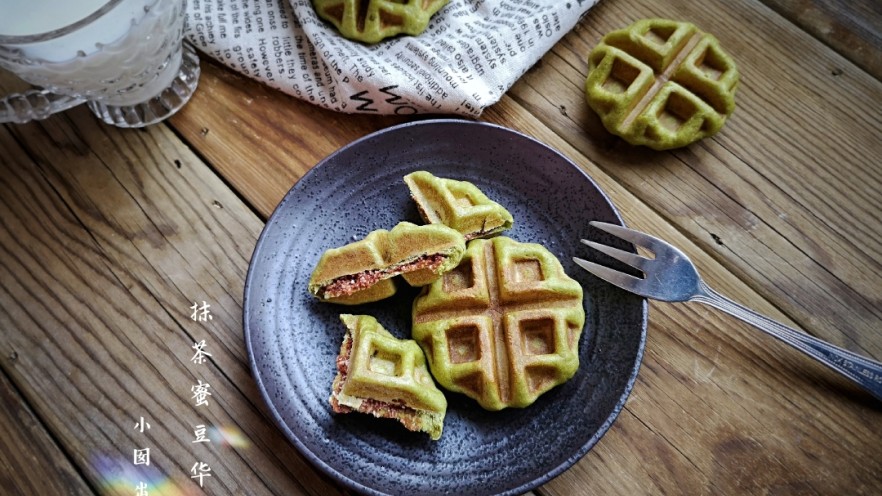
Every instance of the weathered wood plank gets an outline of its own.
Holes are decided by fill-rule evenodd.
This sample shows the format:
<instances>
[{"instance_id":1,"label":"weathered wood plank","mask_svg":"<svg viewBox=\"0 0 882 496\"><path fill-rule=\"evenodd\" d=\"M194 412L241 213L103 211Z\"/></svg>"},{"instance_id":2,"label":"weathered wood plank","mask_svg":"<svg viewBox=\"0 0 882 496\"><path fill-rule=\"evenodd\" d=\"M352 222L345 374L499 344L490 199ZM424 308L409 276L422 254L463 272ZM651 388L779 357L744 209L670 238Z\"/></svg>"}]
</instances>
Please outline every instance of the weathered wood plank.
<instances>
[{"instance_id":1,"label":"weathered wood plank","mask_svg":"<svg viewBox=\"0 0 882 496\"><path fill-rule=\"evenodd\" d=\"M637 492L681 492L682 487L700 492L794 488L828 494L850 488L859 481L866 495L879 489L868 475L881 468L874 464L854 464L856 453L872 453L882 436L878 429L880 417L860 392L816 363L741 324L708 309L689 306L653 305L646 361L633 397L616 426L585 459L540 490L550 494L633 494ZM629 223L658 233L685 248L703 269L709 281L723 291L785 321L789 319L720 264L646 204L555 133L544 120L551 116L568 117L557 107L540 113L541 120L530 115L531 109L508 97L485 114L487 120L515 127L554 146L583 166L622 208ZM267 96L275 101L279 118L303 128L321 128L328 113L303 111L302 104L282 96ZM240 86L217 84L215 106L230 106L217 112L240 113L237 93L253 91L249 81ZM848 439L844 447L815 453L819 442L827 442L821 433L843 430ZM768 472L752 481L745 477L745 467L751 455L770 467ZM339 135L339 147L384 124L379 122L349 136ZM184 120L198 120L201 109L194 106L173 123L181 130ZM248 176L242 176L232 185L243 192L256 190ZM837 410L844 416L842 420L805 413L820 410ZM235 126L216 127L219 137L236 135ZM287 166L293 169L311 166L307 159ZM792 446L805 436L815 436L802 442L806 449ZM552 92L560 83L549 80L547 89ZM206 76L220 80L210 65ZM545 65L533 71L537 78L546 70ZM778 448L780 440L788 440L787 448ZM186 132L181 133L188 140L199 139ZM266 193L281 196L280 187ZM827 477L832 469L837 471L837 477ZM696 329L684 336L683 329ZM218 149L203 152L220 154Z\"/></svg>"},{"instance_id":2,"label":"weathered wood plank","mask_svg":"<svg viewBox=\"0 0 882 496\"><path fill-rule=\"evenodd\" d=\"M752 2L679 4L668 9L667 16L692 20L717 35L739 64L742 75L736 112L718 136L687 148L663 153L631 147L607 133L584 102L582 85L587 71L586 55L603 34L660 7L652 2L634 2L633 11L616 2L603 3L511 90L510 95L601 168L681 229L782 309L808 331L860 353L882 358L882 339L876 331L882 316L882 290L877 275L882 269L882 225L877 192L882 183L882 173L875 164L882 155L882 110L865 102L882 101L882 84L805 34ZM845 67L843 74L831 74L830 67Z\"/></svg>"},{"instance_id":3,"label":"weathered wood plank","mask_svg":"<svg viewBox=\"0 0 882 496\"><path fill-rule=\"evenodd\" d=\"M241 297L247 262L262 224L247 207L163 125L144 131L123 131L99 125L84 108L35 124L0 129L0 201L1 299L0 322L5 349L0 363L93 486L105 493L131 495L141 479L151 485L150 495L199 490L189 472L196 461L209 464L213 476L204 482L213 494L332 494L340 491L316 473L269 420L248 368L241 327ZM235 443L216 441L194 444L197 425L212 429L232 429ZM190 362L193 344L204 338L213 357L203 366ZM190 304L210 302L213 319L205 323L190 320ZM191 389L200 380L211 385L209 405L195 406ZM150 467L133 465L134 449L150 448ZM142 416L153 427L142 432L132 428Z\"/></svg>"},{"instance_id":4,"label":"weathered wood plank","mask_svg":"<svg viewBox=\"0 0 882 496\"><path fill-rule=\"evenodd\" d=\"M26 404L25 400L16 390L5 374L0 373L0 485L3 489L4 494L26 496L37 494L55 494L88 495L94 494L85 481ZM17 359L17 355L12 351L8 359L13 361Z\"/></svg>"},{"instance_id":5,"label":"weathered wood plank","mask_svg":"<svg viewBox=\"0 0 882 496\"><path fill-rule=\"evenodd\" d=\"M202 60L203 73L198 90L189 104L171 119L171 123L210 164L232 184L249 184L248 188L237 189L250 204L266 219L292 184L328 154L351 140L383 127L405 121L401 118L364 115L348 115L326 110L271 89L208 60Z\"/></svg>"},{"instance_id":6,"label":"weathered wood plank","mask_svg":"<svg viewBox=\"0 0 882 496\"><path fill-rule=\"evenodd\" d=\"M847 59L876 78L882 80L882 18L882 5L876 0L831 1L825 0L761 0L767 5L781 15L825 43ZM838 73L839 67L832 70Z\"/></svg>"},{"instance_id":7,"label":"weathered wood plank","mask_svg":"<svg viewBox=\"0 0 882 496\"><path fill-rule=\"evenodd\" d=\"M624 494L647 493L726 494L774 492L834 494L843 491L870 495L882 489L873 474L882 469L856 453L872 454L882 439L882 414L871 397L796 351L715 310L695 304L652 304L646 354L635 390L612 431L580 463L542 488L550 494ZM598 182L622 209L626 221L640 229L652 228L655 233L682 248L698 264L709 284L766 314L792 325L787 317L684 234L676 224L670 224L640 198L615 181L521 107L507 99L488 111L487 119L518 124L519 129L537 137L571 157Z\"/></svg>"},{"instance_id":8,"label":"weathered wood plank","mask_svg":"<svg viewBox=\"0 0 882 496\"><path fill-rule=\"evenodd\" d=\"M860 267L880 267L878 237L862 236L860 244L848 240L852 232L879 232L849 219L879 220L872 194L880 180L864 157L878 156L878 114L860 112L862 100L880 101L878 83L857 69L840 74L827 69L847 63L758 3L742 2L728 8L721 3L710 9L695 5L664 10L655 3L602 2L542 63L511 90L511 95L616 177L627 181L655 204L749 280L754 281L811 332L859 352L879 356L880 342L863 338L874 325L882 289ZM718 35L738 59L754 63L741 65L744 78L739 95L739 109L718 139L663 155L624 147L606 133L584 104L581 87L586 69L584 57L603 33L647 15L666 15L693 20ZM231 107L210 106L219 115L244 115L257 111L264 122L294 122L284 111L305 115L311 125L299 128L340 129L345 121L353 133L325 134L305 142L307 150L329 144L338 146L389 123L366 120L366 116L341 116L284 96L272 96L258 84L208 68L212 95L223 95L237 79L245 94L277 99L280 105L269 105L267 110L254 110L248 102L230 102ZM275 177L296 178L327 153L315 150L304 156L262 159ZM261 191L269 200L251 199L265 216L285 192L285 184L266 175L256 187L244 187L243 191ZM199 140L194 114L185 110L174 122L190 140ZM232 155L225 144L201 142L195 145L212 160ZM229 143L246 123L241 119L215 130L220 143ZM868 194L828 206L828 194L853 188ZM797 288L811 293L797 301L787 296ZM767 100L780 112L767 121ZM757 51L757 47L794 47L787 50ZM281 163L291 164L288 174L274 169ZM221 171L227 176L241 174L241 167ZM810 61L788 59L795 50ZM248 184L249 179L237 175L233 184ZM789 109L786 102L810 102ZM826 145L842 141L848 143L846 148ZM745 32L741 25L755 26Z\"/></svg>"},{"instance_id":9,"label":"weathered wood plank","mask_svg":"<svg viewBox=\"0 0 882 496\"><path fill-rule=\"evenodd\" d=\"M756 3L684 5L626 1L602 3L485 118L529 133L565 152L592 174L623 210L628 223L674 241L694 257L712 285L768 314L878 355L878 273L878 173L855 149L877 159L878 114L858 112L878 99L877 83ZM216 471L216 493L324 493L335 489L314 473L261 415L263 407L250 382L240 336L238 289L260 223L193 155L162 127L139 133L103 129L80 110L68 117L0 132L0 220L0 250L0 328L17 361L0 356L0 364L93 484L112 494L131 494L132 487L113 489L98 466L128 470L132 448L145 440L156 444L160 480L192 488L184 461L196 460L189 438L194 422L238 425L252 449L212 447L205 459ZM584 460L542 489L545 494L631 494L644 492L879 494L881 430L879 406L824 368L747 327L702 306L653 304L646 360L632 398L614 428ZM668 155L632 150L605 134L580 100L585 55L601 33L631 21L636 14L688 17L719 36L747 65L737 114L718 138ZM317 109L205 64L203 95L172 121L177 131L265 217L294 180L326 154L360 136L398 121L368 116L344 116ZM196 410L189 403L189 387L199 377L215 386L214 409ZM213 364L200 370L187 361L192 342L204 337L215 354ZM841 241L840 221L869 220L861 245ZM210 325L190 322L188 305L207 299L217 313ZM144 412L156 419L146 438L129 427ZM767 49L783 43L802 52ZM92 451L111 458L97 466ZM839 151L825 146L827 142L848 144ZM796 103L794 110L781 106L784 98ZM855 199L835 192L854 190ZM849 329L829 328L844 321ZM848 172L844 177L828 161Z\"/></svg>"}]
</instances>

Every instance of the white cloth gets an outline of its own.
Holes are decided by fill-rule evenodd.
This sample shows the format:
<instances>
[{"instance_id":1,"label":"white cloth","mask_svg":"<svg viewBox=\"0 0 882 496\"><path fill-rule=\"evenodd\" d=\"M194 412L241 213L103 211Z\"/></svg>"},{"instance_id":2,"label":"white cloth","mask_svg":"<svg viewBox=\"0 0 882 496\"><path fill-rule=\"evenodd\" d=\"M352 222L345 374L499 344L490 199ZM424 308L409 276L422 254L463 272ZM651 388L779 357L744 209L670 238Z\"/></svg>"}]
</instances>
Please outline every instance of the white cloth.
<instances>
[{"instance_id":1,"label":"white cloth","mask_svg":"<svg viewBox=\"0 0 882 496\"><path fill-rule=\"evenodd\" d=\"M386 39L375 45L366 45L343 38L334 27L317 16L309 0L188 0L185 36L202 52L239 72L286 93L326 108L347 113L403 114L440 113L477 117L484 108L498 101L505 92L562 37L573 28L579 20L598 0L452 0L432 17L428 29L418 36L400 36Z\"/></svg>"}]
</instances>

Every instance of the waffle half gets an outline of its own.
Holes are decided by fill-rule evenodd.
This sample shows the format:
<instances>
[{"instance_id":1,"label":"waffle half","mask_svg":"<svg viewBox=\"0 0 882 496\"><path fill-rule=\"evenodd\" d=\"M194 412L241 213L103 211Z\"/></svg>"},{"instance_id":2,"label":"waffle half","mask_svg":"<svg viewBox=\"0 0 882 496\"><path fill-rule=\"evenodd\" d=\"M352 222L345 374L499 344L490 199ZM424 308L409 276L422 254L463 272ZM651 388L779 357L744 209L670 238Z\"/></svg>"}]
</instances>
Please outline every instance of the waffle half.
<instances>
[{"instance_id":1,"label":"waffle half","mask_svg":"<svg viewBox=\"0 0 882 496\"><path fill-rule=\"evenodd\" d=\"M586 100L597 113L608 130L634 145L643 145L660 150L684 146L717 133L735 109L734 95L739 79L739 73L733 59L722 49L716 37L701 31L691 23L660 19L648 19L639 21L624 29L608 33L589 55L589 71L586 81Z\"/></svg>"},{"instance_id":2,"label":"waffle half","mask_svg":"<svg viewBox=\"0 0 882 496\"><path fill-rule=\"evenodd\" d=\"M403 340L396 338L384 328L372 316L342 314L341 319L347 328L336 363L338 372L332 384L332 392L329 400L334 412L339 413L360 412L378 417L399 420L408 430L427 432L433 440L439 439L442 433L447 404L446 398L436 386L428 370L422 350L413 340Z\"/></svg>"},{"instance_id":3,"label":"waffle half","mask_svg":"<svg viewBox=\"0 0 882 496\"><path fill-rule=\"evenodd\" d=\"M460 265L423 290L413 304L413 337L424 350L434 377L442 387L474 398L486 410L529 406L542 394L571 378L579 367L578 342L586 319L582 302L583 292L579 283L567 276L557 258L542 245L517 242L505 237L471 241Z\"/></svg>"},{"instance_id":4,"label":"waffle half","mask_svg":"<svg viewBox=\"0 0 882 496\"><path fill-rule=\"evenodd\" d=\"M440 275L458 264L465 250L465 239L458 231L442 225L418 225L402 221L391 230L377 230L370 233L362 240L327 250L321 257L310 278L308 290L322 301L351 305L377 301L395 293L393 277L400 275L412 286L426 285L437 279Z\"/></svg>"},{"instance_id":5,"label":"waffle half","mask_svg":"<svg viewBox=\"0 0 882 496\"><path fill-rule=\"evenodd\" d=\"M416 203L424 221L434 224L442 224L454 228L463 234L467 241L476 238L493 236L512 227L513 217L504 207L488 198L480 189L470 182L438 177L426 171L416 171L405 176L404 180L408 187L412 198Z\"/></svg>"},{"instance_id":6,"label":"waffle half","mask_svg":"<svg viewBox=\"0 0 882 496\"><path fill-rule=\"evenodd\" d=\"M386 38L400 34L418 35L426 29L431 16L447 4L449 0L312 0L313 6L319 16L332 23L343 36L349 39L371 44L376 43Z\"/></svg>"}]
</instances>

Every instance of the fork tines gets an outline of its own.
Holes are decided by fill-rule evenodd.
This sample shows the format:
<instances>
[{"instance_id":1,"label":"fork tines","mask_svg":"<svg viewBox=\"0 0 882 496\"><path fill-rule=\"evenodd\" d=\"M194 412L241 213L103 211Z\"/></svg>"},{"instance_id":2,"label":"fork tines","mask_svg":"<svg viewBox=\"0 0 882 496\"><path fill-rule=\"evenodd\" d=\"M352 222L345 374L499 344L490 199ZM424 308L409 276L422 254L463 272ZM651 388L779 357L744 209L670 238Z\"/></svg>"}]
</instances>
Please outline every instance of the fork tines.
<instances>
[{"instance_id":1,"label":"fork tines","mask_svg":"<svg viewBox=\"0 0 882 496\"><path fill-rule=\"evenodd\" d=\"M626 290L635 291L637 283L642 282L643 278L631 275L581 258L573 257L573 262L594 275ZM635 253L581 238L582 243L645 274L646 270L646 264L652 260ZM590 225L639 246L646 246L648 235L618 225L591 220Z\"/></svg>"},{"instance_id":2,"label":"fork tines","mask_svg":"<svg viewBox=\"0 0 882 496\"><path fill-rule=\"evenodd\" d=\"M573 261L578 265L593 275L610 283L629 291L636 292L636 285L644 280L643 279L599 264L582 259L577 257L573 257Z\"/></svg>"}]
</instances>

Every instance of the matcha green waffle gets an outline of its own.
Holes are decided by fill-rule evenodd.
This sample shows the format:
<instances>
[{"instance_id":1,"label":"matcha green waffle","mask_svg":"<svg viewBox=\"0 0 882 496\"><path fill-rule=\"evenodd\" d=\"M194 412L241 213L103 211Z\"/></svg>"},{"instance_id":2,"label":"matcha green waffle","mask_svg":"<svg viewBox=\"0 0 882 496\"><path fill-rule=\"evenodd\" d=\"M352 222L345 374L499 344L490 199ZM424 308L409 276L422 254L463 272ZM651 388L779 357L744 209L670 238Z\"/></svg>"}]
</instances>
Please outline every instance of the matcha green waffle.
<instances>
[{"instance_id":1,"label":"matcha green waffle","mask_svg":"<svg viewBox=\"0 0 882 496\"><path fill-rule=\"evenodd\" d=\"M396 338L379 324L373 316L344 314L340 316L347 329L336 363L338 372L333 382L330 402L334 413L360 412L378 417L398 420L409 430L427 432L434 441L441 437L447 402L443 394L436 386L427 368L423 352L413 340L404 340Z\"/></svg>"},{"instance_id":2,"label":"matcha green waffle","mask_svg":"<svg viewBox=\"0 0 882 496\"><path fill-rule=\"evenodd\" d=\"M647 19L636 22L627 28L608 33L589 55L589 70L585 87L587 103L600 117L606 129L634 145L643 145L660 150L684 146L717 133L735 109L734 95L739 79L739 73L734 62L712 35L702 32L692 24L663 19Z\"/></svg>"},{"instance_id":3,"label":"matcha green waffle","mask_svg":"<svg viewBox=\"0 0 882 496\"><path fill-rule=\"evenodd\" d=\"M486 410L529 406L542 394L571 378L579 367L578 343L585 321L581 285L566 275L555 255L539 244L517 242L505 237L471 241L460 265L423 290L414 302L412 312L413 323L412 336L423 349L435 379L444 389L462 393L476 400Z\"/></svg>"}]
</instances>

